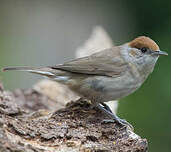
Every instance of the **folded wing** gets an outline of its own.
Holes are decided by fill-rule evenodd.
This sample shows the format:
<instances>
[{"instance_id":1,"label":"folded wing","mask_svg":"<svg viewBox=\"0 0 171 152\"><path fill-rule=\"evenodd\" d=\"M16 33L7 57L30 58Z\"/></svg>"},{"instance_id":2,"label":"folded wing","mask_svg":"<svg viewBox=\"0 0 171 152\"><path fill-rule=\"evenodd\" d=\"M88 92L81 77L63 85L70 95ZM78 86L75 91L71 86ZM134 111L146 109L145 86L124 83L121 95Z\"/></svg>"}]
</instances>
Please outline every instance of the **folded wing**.
<instances>
[{"instance_id":1,"label":"folded wing","mask_svg":"<svg viewBox=\"0 0 171 152\"><path fill-rule=\"evenodd\" d=\"M115 77L117 77L123 74L126 70L127 65L121 57L119 51L119 49L115 47L115 48L108 49L94 54L90 56L85 57L76 59L65 63L60 65L52 66L51 68L53 69L62 70L74 73L86 74L97 75Z\"/></svg>"}]
</instances>

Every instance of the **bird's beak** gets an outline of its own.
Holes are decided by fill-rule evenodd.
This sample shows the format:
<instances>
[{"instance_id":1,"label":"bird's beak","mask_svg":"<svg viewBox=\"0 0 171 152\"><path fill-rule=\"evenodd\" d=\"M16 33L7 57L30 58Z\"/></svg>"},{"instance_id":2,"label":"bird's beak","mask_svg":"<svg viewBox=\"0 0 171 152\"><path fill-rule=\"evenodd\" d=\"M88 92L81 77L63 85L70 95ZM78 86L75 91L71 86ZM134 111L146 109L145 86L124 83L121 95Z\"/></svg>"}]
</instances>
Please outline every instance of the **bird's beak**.
<instances>
[{"instance_id":1,"label":"bird's beak","mask_svg":"<svg viewBox=\"0 0 171 152\"><path fill-rule=\"evenodd\" d=\"M168 54L168 53L163 51L157 50L159 51L153 51L152 55L153 54L156 55L163 55L167 56Z\"/></svg>"}]
</instances>

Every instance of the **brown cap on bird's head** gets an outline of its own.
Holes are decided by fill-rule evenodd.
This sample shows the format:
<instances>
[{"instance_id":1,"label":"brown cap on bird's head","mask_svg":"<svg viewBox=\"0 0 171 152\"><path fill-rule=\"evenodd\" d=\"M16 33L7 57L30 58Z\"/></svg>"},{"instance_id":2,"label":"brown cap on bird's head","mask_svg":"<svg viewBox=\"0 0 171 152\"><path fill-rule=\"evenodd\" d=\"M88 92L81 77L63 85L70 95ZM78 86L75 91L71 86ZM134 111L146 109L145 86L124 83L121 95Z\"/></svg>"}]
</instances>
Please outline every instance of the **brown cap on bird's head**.
<instances>
[{"instance_id":1,"label":"brown cap on bird's head","mask_svg":"<svg viewBox=\"0 0 171 152\"><path fill-rule=\"evenodd\" d=\"M128 44L130 47L139 49L144 48L148 48L153 51L157 51L160 50L158 45L151 39L149 37L143 36L141 36L134 39L134 40L128 43Z\"/></svg>"}]
</instances>

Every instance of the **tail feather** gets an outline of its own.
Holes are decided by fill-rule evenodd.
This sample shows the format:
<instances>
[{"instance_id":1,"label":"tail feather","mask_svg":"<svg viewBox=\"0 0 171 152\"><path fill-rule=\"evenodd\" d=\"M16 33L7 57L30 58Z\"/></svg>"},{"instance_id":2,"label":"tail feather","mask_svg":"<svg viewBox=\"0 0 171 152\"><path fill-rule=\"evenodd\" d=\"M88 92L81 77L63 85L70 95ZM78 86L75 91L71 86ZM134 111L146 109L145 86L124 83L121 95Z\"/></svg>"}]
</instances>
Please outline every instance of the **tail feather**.
<instances>
[{"instance_id":1,"label":"tail feather","mask_svg":"<svg viewBox=\"0 0 171 152\"><path fill-rule=\"evenodd\" d=\"M54 75L49 67L42 67L38 68L32 67L5 67L7 68L3 68L2 71L14 71L12 70L17 71L25 71L38 74L46 76L54 76Z\"/></svg>"},{"instance_id":2,"label":"tail feather","mask_svg":"<svg viewBox=\"0 0 171 152\"><path fill-rule=\"evenodd\" d=\"M36 69L37 68L32 67L28 67L24 66L26 67L6 67L2 69L3 73L5 71L13 71L11 70L20 71L24 71Z\"/></svg>"}]
</instances>

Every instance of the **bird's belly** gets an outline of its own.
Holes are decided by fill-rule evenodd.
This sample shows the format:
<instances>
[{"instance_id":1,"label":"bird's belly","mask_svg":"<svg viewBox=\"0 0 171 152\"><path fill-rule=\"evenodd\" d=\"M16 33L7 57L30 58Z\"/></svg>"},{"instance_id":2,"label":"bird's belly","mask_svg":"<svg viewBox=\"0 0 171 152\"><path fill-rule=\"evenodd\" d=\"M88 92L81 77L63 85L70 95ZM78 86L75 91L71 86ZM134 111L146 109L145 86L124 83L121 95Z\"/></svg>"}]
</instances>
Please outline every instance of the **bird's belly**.
<instances>
[{"instance_id":1,"label":"bird's belly","mask_svg":"<svg viewBox=\"0 0 171 152\"><path fill-rule=\"evenodd\" d=\"M140 87L141 83L139 80L134 77L132 77L129 73L119 77L115 78L103 76L92 76L87 78L82 81L82 85L76 90L75 91L81 95L95 102L104 102L121 98L128 95L133 92L138 88Z\"/></svg>"}]
</instances>

